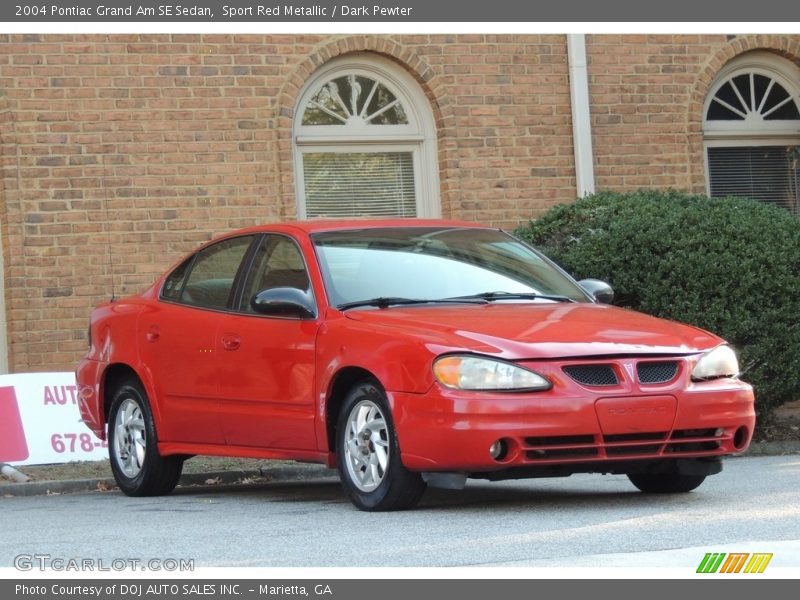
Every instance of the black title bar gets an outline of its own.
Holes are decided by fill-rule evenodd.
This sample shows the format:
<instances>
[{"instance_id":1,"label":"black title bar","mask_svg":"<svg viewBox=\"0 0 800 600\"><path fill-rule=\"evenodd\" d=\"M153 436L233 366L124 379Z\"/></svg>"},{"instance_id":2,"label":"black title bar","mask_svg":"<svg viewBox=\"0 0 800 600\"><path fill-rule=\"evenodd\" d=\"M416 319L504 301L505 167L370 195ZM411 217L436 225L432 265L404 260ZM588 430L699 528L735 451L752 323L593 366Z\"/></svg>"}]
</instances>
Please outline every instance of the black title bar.
<instances>
[{"instance_id":1,"label":"black title bar","mask_svg":"<svg viewBox=\"0 0 800 600\"><path fill-rule=\"evenodd\" d=\"M223 23L228 22L477 22L700 22L719 23L779 22L787 24L787 33L793 29L788 24L800 22L800 3L784 0L760 0L756 2L741 0L714 1L674 0L659 2L636 0L377 0L343 2L326 0L92 0L4 0L0 5L0 21L7 23L54 22L164 22L168 23L195 22Z\"/></svg>"}]
</instances>

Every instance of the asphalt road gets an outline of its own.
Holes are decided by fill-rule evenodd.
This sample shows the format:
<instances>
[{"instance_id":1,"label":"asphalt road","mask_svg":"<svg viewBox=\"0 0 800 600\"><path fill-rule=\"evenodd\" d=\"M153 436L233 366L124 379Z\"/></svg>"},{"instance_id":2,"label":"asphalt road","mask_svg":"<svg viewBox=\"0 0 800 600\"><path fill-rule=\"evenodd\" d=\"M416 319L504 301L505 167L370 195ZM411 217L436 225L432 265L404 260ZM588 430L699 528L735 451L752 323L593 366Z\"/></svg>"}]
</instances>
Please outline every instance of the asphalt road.
<instances>
[{"instance_id":1,"label":"asphalt road","mask_svg":"<svg viewBox=\"0 0 800 600\"><path fill-rule=\"evenodd\" d=\"M772 566L800 568L800 456L728 459L722 474L710 477L696 492L675 496L651 496L638 493L624 477L580 475L568 478L531 480L496 483L472 482L462 491L429 490L417 510L400 513L369 514L357 511L344 498L336 481L179 490L169 497L133 499L114 491L0 499L0 567L12 566L15 555L45 553L58 557L131 558L193 558L196 566L271 567L302 566L552 566L661 565L697 563L707 549L726 548L730 551L775 552Z\"/></svg>"}]
</instances>

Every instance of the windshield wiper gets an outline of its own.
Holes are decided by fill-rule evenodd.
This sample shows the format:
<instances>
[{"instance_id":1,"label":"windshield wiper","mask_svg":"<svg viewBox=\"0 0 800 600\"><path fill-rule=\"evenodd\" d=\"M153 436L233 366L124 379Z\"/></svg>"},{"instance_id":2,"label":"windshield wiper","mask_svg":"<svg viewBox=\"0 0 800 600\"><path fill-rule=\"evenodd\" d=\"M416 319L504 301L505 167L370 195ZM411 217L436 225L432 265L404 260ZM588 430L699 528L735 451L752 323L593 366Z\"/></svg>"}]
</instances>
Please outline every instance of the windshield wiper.
<instances>
[{"instance_id":1,"label":"windshield wiper","mask_svg":"<svg viewBox=\"0 0 800 600\"><path fill-rule=\"evenodd\" d=\"M488 303L488 299L477 297L449 298L437 299L418 299L399 297L377 297L373 298L343 303L336 306L337 309L344 311L352 308L372 306L384 309L391 306L404 305L432 304L436 303L455 304L483 304Z\"/></svg>"},{"instance_id":2,"label":"windshield wiper","mask_svg":"<svg viewBox=\"0 0 800 600\"><path fill-rule=\"evenodd\" d=\"M577 301L564 295L541 294L532 292L528 293L519 293L499 291L494 291L450 298L452 300L461 300L478 299L487 301L500 300L518 300L539 299L550 300L560 302L568 302L573 303Z\"/></svg>"}]
</instances>

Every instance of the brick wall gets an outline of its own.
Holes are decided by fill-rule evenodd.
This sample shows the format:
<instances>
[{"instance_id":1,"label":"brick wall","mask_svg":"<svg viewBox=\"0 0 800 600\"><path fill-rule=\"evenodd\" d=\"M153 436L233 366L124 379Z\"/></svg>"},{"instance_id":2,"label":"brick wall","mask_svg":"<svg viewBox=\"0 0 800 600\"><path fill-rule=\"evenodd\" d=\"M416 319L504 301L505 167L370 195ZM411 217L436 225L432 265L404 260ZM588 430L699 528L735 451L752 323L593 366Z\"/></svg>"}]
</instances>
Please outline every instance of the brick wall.
<instances>
[{"instance_id":1,"label":"brick wall","mask_svg":"<svg viewBox=\"0 0 800 600\"><path fill-rule=\"evenodd\" d=\"M634 189L642 187L669 187L701 193L706 193L702 130L703 102L717 72L727 61L744 52L759 49L769 50L800 64L800 36L752 35L731 36L715 35L589 35L586 40L597 189Z\"/></svg>"},{"instance_id":2,"label":"brick wall","mask_svg":"<svg viewBox=\"0 0 800 600\"><path fill-rule=\"evenodd\" d=\"M0 35L0 140L2 179L0 203L11 371L72 369L85 349L85 331L90 307L110 295L112 281L118 295L139 290L186 252L217 233L259 222L290 218L295 214L291 122L299 90L316 67L333 57L355 51L377 52L402 64L416 77L432 105L437 127L443 216L513 226L575 196L575 189L566 41L561 35L312 36L210 35ZM694 114L718 62L744 48L767 47L791 56L798 36L728 39L724 36L591 36L587 36L595 159L598 187L670 186L702 190L701 135Z\"/></svg>"}]
</instances>

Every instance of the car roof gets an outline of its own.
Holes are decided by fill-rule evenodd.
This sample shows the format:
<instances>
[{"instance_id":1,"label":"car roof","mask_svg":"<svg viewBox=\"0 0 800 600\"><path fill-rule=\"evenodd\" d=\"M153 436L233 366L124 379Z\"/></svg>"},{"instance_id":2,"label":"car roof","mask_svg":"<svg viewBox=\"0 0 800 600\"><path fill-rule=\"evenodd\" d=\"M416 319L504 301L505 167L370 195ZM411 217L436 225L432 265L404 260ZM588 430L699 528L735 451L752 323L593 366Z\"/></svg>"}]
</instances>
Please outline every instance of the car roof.
<instances>
[{"instance_id":1,"label":"car roof","mask_svg":"<svg viewBox=\"0 0 800 600\"><path fill-rule=\"evenodd\" d=\"M294 230L311 234L321 232L351 230L394 228L416 228L423 227L442 228L488 228L488 226L477 223L462 221L451 220L406 218L404 219L353 219L331 220L303 220L279 222L260 225L238 230L225 235L238 235L246 233Z\"/></svg>"}]
</instances>

